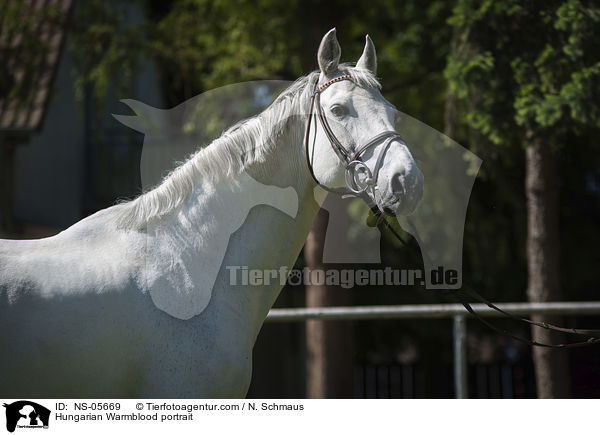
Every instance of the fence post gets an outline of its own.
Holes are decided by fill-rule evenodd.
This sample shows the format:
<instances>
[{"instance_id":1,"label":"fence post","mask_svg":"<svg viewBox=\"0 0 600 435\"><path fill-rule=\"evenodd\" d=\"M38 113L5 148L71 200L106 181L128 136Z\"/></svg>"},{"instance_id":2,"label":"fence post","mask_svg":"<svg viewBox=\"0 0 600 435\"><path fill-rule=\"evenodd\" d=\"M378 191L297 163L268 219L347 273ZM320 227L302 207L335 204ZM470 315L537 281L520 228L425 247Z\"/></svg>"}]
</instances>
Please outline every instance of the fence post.
<instances>
[{"instance_id":1,"label":"fence post","mask_svg":"<svg viewBox=\"0 0 600 435\"><path fill-rule=\"evenodd\" d=\"M459 399L464 399L468 398L467 367L466 329L466 321L465 316L461 314L453 315L453 337L454 359L454 373L455 397Z\"/></svg>"}]
</instances>

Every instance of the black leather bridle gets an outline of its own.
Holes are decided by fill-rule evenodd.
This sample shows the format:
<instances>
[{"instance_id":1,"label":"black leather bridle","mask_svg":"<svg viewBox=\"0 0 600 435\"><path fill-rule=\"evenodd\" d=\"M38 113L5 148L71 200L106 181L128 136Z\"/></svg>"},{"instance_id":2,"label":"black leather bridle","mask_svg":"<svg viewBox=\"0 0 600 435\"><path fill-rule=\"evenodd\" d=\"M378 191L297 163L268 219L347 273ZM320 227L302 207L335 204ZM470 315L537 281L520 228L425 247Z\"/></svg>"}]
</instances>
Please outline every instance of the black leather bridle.
<instances>
[{"instance_id":1,"label":"black leather bridle","mask_svg":"<svg viewBox=\"0 0 600 435\"><path fill-rule=\"evenodd\" d=\"M375 193L378 174L388 149L393 140L398 140L405 145L400 135L394 131L385 131L375 136L365 144L352 151L342 145L333 132L324 114L320 101L320 93L332 84L345 80L353 81L351 75L342 75L318 86L318 79L314 84L305 132L305 150L307 166L312 177L317 184L326 190L333 193L362 197L371 208L375 219L367 224L381 228L383 224L404 246L406 243L385 218L383 207L377 203ZM589 330L559 327L545 322L538 322L506 312L484 298L475 291L457 290L452 290L451 294L459 300L466 310L484 324L497 332L530 345L551 348L564 348L579 347L594 344L600 344L600 330ZM346 186L348 190L331 188L324 185L317 179L313 169L309 142L311 123L313 116L318 118L333 150L344 166ZM504 329L499 328L481 317L472 307L467 300L472 297L485 304L492 309L513 320L546 329L586 337L586 341L572 343L554 344L537 342L514 334ZM383 141L384 145L377 158L376 163L372 172L361 158L365 152ZM314 106L318 113L314 114ZM312 149L314 154L314 142ZM372 194L370 199L368 193Z\"/></svg>"},{"instance_id":2,"label":"black leather bridle","mask_svg":"<svg viewBox=\"0 0 600 435\"><path fill-rule=\"evenodd\" d=\"M328 81L318 87L318 79L314 84L305 132L305 152L307 165L310 173L315 182L327 191L339 194L348 194L352 196L362 196L372 208L376 208L383 212L383 206L378 204L375 193L378 176L388 149L393 140L398 140L405 144L400 135L395 131L385 131L373 137L366 143L352 151L348 148L344 147L332 130L323 111L320 101L320 95L326 88L335 83L345 80L353 81L351 75L342 75ZM312 159L314 152L314 141L311 153L309 149L311 123L313 116L319 119L321 125L335 154L344 166L346 186L348 190L331 188L322 184L317 178L313 170ZM377 158L373 171L370 170L362 159L365 152L383 141L384 145ZM371 194L370 202L367 194ZM316 106L316 115L314 112Z\"/></svg>"}]
</instances>

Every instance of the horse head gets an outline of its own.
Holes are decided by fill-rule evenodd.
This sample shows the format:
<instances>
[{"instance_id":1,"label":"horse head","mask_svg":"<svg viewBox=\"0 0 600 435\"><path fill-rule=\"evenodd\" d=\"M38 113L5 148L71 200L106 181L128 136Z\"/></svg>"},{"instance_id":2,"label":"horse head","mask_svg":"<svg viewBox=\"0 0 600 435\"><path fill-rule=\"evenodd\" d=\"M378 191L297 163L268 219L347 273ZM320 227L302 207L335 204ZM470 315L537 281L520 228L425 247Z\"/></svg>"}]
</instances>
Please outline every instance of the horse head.
<instances>
[{"instance_id":1,"label":"horse head","mask_svg":"<svg viewBox=\"0 0 600 435\"><path fill-rule=\"evenodd\" d=\"M326 188L336 190L342 187L362 196L374 207L387 214L411 214L423 196L424 177L407 146L394 128L397 112L396 108L382 96L376 78L377 60L374 44L367 34L364 50L355 67L340 63L341 49L336 37L336 32L333 28L323 37L318 51L319 77L314 86L305 136L306 155L309 167L315 181Z\"/></svg>"}]
</instances>

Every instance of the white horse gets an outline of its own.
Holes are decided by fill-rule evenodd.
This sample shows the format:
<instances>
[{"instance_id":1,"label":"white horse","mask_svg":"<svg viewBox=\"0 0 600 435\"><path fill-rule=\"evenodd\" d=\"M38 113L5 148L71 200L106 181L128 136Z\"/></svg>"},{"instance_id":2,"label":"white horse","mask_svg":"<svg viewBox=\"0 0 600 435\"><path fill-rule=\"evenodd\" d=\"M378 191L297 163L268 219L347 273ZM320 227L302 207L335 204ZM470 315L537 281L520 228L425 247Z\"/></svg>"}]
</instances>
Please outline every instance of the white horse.
<instances>
[{"instance_id":1,"label":"white horse","mask_svg":"<svg viewBox=\"0 0 600 435\"><path fill-rule=\"evenodd\" d=\"M230 285L230 272L225 265L241 265L262 270L293 266L319 207L312 193L316 185L305 159L305 128L315 85L329 84L320 94L320 105L336 137L346 146L364 143L382 131L393 130L395 110L380 94L377 80L375 48L368 36L363 54L355 67L339 63L341 53L334 29L324 36L317 54L320 70L298 80L261 114L235 126L166 177L159 186L132 201L104 209L51 238L31 241L0 240L0 396L12 397L244 397L250 384L252 348L265 318L282 287L278 279L260 287ZM394 137L373 145L361 158L376 173L377 157L385 152L372 196L377 205L391 213L410 214L423 194L423 177L406 146ZM320 124L314 121L308 132L312 148L309 163L318 182L326 187L344 187L345 166L340 162ZM229 238L223 260L208 294L201 275L216 248L211 234L220 231L224 220L234 231ZM228 222L223 198L234 198L250 197L244 222ZM343 81L328 82L340 76L351 76ZM190 305L180 317L178 309ZM257 202L273 206L251 206Z\"/></svg>"}]
</instances>

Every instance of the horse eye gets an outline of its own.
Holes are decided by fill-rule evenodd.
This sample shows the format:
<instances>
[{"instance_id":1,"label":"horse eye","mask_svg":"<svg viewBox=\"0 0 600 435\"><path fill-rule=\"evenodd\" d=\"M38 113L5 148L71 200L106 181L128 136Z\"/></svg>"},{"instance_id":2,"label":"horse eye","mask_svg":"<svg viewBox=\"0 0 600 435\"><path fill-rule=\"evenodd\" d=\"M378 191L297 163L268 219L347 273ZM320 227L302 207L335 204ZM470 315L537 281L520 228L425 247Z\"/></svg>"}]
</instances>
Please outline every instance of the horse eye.
<instances>
[{"instance_id":1,"label":"horse eye","mask_svg":"<svg viewBox=\"0 0 600 435\"><path fill-rule=\"evenodd\" d=\"M333 105L330 110L333 114L338 117L341 117L347 114L347 112L346 108L340 105Z\"/></svg>"}]
</instances>

